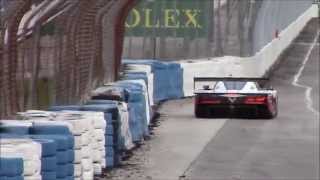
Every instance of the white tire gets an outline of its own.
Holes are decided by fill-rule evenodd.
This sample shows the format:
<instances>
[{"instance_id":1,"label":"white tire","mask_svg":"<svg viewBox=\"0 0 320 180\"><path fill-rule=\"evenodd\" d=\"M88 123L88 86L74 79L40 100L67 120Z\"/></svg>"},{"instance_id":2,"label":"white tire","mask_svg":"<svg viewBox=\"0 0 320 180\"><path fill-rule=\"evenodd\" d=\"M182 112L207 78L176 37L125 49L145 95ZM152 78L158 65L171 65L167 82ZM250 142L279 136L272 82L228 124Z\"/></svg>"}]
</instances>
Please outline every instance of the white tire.
<instances>
[{"instance_id":1,"label":"white tire","mask_svg":"<svg viewBox=\"0 0 320 180\"><path fill-rule=\"evenodd\" d=\"M83 172L88 171L92 171L93 169L93 163L92 159L82 159L81 163L82 167L82 170Z\"/></svg>"},{"instance_id":2,"label":"white tire","mask_svg":"<svg viewBox=\"0 0 320 180\"><path fill-rule=\"evenodd\" d=\"M82 180L93 180L94 178L94 174L93 170L89 171L84 171L82 175Z\"/></svg>"},{"instance_id":3,"label":"white tire","mask_svg":"<svg viewBox=\"0 0 320 180\"><path fill-rule=\"evenodd\" d=\"M74 176L77 177L81 177L82 175L82 164L81 163L78 163L74 164Z\"/></svg>"},{"instance_id":4,"label":"white tire","mask_svg":"<svg viewBox=\"0 0 320 180\"><path fill-rule=\"evenodd\" d=\"M81 161L83 157L81 156L83 156L82 153L82 149L75 149L77 150L73 150L75 151L75 155L73 156L75 156L74 163L81 163Z\"/></svg>"},{"instance_id":5,"label":"white tire","mask_svg":"<svg viewBox=\"0 0 320 180\"><path fill-rule=\"evenodd\" d=\"M97 163L95 163L93 164L94 170L94 174L97 175L101 175L102 173L102 168L101 164Z\"/></svg>"},{"instance_id":6,"label":"white tire","mask_svg":"<svg viewBox=\"0 0 320 180\"><path fill-rule=\"evenodd\" d=\"M81 144L82 146L86 146L89 145L90 141L90 136L88 132L86 132L82 134L81 139Z\"/></svg>"},{"instance_id":7,"label":"white tire","mask_svg":"<svg viewBox=\"0 0 320 180\"><path fill-rule=\"evenodd\" d=\"M74 147L76 149L81 149L82 145L82 135L77 135L75 136L74 137L74 144L75 142Z\"/></svg>"},{"instance_id":8,"label":"white tire","mask_svg":"<svg viewBox=\"0 0 320 180\"><path fill-rule=\"evenodd\" d=\"M31 176L33 175L40 174L41 170L41 162L40 160L36 161L24 160L23 165L24 163L24 176Z\"/></svg>"},{"instance_id":9,"label":"white tire","mask_svg":"<svg viewBox=\"0 0 320 180\"><path fill-rule=\"evenodd\" d=\"M105 157L103 157L103 159L101 163L102 168L106 168L106 164Z\"/></svg>"},{"instance_id":10,"label":"white tire","mask_svg":"<svg viewBox=\"0 0 320 180\"><path fill-rule=\"evenodd\" d=\"M102 154L102 152L97 150L96 150L93 155L93 162L101 162L103 157Z\"/></svg>"},{"instance_id":11,"label":"white tire","mask_svg":"<svg viewBox=\"0 0 320 180\"><path fill-rule=\"evenodd\" d=\"M92 149L87 145L88 146L83 146L81 150L82 158L90 158L92 156L91 152L92 154Z\"/></svg>"},{"instance_id":12,"label":"white tire","mask_svg":"<svg viewBox=\"0 0 320 180\"><path fill-rule=\"evenodd\" d=\"M24 176L24 180L42 180L42 179L41 175L35 175L31 176Z\"/></svg>"},{"instance_id":13,"label":"white tire","mask_svg":"<svg viewBox=\"0 0 320 180\"><path fill-rule=\"evenodd\" d=\"M103 130L101 129L95 129L94 132L94 134L97 140L100 141L104 139L105 138L104 135L105 134Z\"/></svg>"}]
</instances>

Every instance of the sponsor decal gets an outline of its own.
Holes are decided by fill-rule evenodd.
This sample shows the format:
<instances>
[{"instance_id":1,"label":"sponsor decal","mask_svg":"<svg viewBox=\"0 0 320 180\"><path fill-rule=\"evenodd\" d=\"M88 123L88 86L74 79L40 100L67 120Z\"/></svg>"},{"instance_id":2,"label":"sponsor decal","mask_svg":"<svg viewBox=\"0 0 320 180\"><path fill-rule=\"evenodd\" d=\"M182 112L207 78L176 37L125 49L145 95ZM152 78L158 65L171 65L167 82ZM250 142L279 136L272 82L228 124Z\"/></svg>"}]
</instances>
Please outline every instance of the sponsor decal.
<instances>
[{"instance_id":1,"label":"sponsor decal","mask_svg":"<svg viewBox=\"0 0 320 180\"><path fill-rule=\"evenodd\" d=\"M203 37L208 35L208 25L210 21L209 14L210 6L212 9L212 0L203 0L199 1L191 0L159 0L151 1L143 0L136 7L132 9L125 23L127 29L126 36L141 36L146 37L150 36L157 37L164 36L185 37L186 35L190 37L198 35L197 37L201 36Z\"/></svg>"}]
</instances>

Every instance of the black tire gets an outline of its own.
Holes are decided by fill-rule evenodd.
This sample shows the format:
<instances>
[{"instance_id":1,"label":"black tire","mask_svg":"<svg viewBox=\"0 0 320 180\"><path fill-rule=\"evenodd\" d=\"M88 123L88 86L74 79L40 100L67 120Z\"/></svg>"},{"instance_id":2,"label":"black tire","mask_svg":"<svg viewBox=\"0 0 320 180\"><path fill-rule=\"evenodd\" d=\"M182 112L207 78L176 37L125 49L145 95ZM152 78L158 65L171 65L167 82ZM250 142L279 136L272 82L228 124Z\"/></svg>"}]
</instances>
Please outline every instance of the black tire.
<instances>
[{"instance_id":1,"label":"black tire","mask_svg":"<svg viewBox=\"0 0 320 180\"><path fill-rule=\"evenodd\" d=\"M195 117L198 118L206 118L207 116L206 108L205 107L201 107L197 106L195 108Z\"/></svg>"},{"instance_id":2,"label":"black tire","mask_svg":"<svg viewBox=\"0 0 320 180\"><path fill-rule=\"evenodd\" d=\"M276 101L275 104L276 109L274 113L270 111L268 107L266 107L262 108L260 112L262 117L260 118L267 119L273 119L277 117L278 113L278 107Z\"/></svg>"}]
</instances>

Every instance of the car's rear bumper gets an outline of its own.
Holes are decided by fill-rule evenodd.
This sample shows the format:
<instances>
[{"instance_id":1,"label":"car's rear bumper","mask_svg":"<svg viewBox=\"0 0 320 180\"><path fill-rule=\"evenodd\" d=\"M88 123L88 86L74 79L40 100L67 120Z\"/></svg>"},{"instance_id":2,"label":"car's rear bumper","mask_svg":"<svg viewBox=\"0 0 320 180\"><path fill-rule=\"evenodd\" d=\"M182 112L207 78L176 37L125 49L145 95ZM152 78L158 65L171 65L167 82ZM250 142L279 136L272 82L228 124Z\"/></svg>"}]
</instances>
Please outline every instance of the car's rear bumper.
<instances>
[{"instance_id":1,"label":"car's rear bumper","mask_svg":"<svg viewBox=\"0 0 320 180\"><path fill-rule=\"evenodd\" d=\"M196 108L200 109L200 111L208 116L217 117L238 117L251 118L255 118L262 114L261 113L265 112L265 111L267 107L266 105L247 105L243 104L237 105L210 105L204 104L206 105L201 104L197 104L199 105L196 105Z\"/></svg>"}]
</instances>

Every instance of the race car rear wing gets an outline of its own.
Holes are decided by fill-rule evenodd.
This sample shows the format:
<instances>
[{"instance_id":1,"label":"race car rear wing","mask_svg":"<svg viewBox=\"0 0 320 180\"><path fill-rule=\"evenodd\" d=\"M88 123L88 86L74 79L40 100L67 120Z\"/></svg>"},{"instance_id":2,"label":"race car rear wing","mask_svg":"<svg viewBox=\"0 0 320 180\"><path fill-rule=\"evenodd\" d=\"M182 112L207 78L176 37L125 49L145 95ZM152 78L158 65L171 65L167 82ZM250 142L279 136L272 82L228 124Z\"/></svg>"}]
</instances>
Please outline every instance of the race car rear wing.
<instances>
[{"instance_id":1,"label":"race car rear wing","mask_svg":"<svg viewBox=\"0 0 320 180\"><path fill-rule=\"evenodd\" d=\"M194 89L195 91L197 81L198 82L208 82L213 81L211 82L226 81L248 81L257 82L261 87L265 87L270 79L268 78L263 78L245 77L194 77Z\"/></svg>"}]
</instances>

